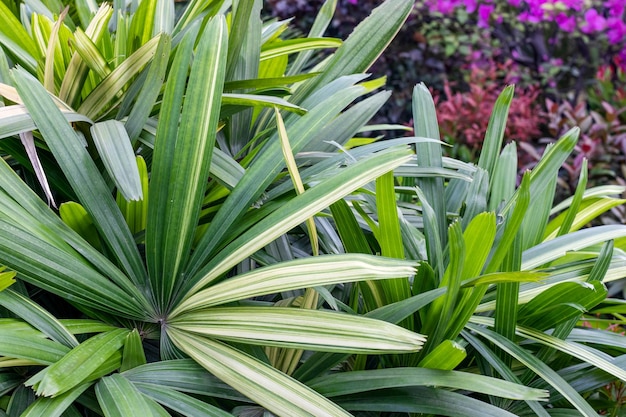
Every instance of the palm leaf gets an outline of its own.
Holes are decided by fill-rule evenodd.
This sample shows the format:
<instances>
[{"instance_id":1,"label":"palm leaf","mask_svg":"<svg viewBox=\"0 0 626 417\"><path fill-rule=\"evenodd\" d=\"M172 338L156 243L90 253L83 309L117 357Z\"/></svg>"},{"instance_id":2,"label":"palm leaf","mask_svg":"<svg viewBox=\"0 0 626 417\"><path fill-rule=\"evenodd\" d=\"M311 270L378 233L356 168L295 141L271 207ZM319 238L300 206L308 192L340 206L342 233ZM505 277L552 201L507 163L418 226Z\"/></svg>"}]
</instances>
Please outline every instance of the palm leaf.
<instances>
[{"instance_id":1,"label":"palm leaf","mask_svg":"<svg viewBox=\"0 0 626 417\"><path fill-rule=\"evenodd\" d=\"M297 417L314 415L331 417L350 416L349 414L319 394L293 379L250 356L219 342L173 330L169 333L176 346L210 372L254 401L276 414Z\"/></svg>"},{"instance_id":2,"label":"palm leaf","mask_svg":"<svg viewBox=\"0 0 626 417\"><path fill-rule=\"evenodd\" d=\"M216 309L208 309L180 315L171 321L171 326L179 330L223 340L263 345L333 352L364 353L390 353L400 351L418 351L425 339L420 335L382 321L356 316L325 311L275 307L223 307Z\"/></svg>"},{"instance_id":3,"label":"palm leaf","mask_svg":"<svg viewBox=\"0 0 626 417\"><path fill-rule=\"evenodd\" d=\"M13 73L16 79L19 92L33 118L55 157L64 170L67 178L83 204L92 217L101 234L105 239L130 277L140 288L144 286L147 279L143 264L128 228L112 197L108 188L86 150L82 147L76 134L67 123L41 85L22 69L16 69Z\"/></svg>"},{"instance_id":4,"label":"palm leaf","mask_svg":"<svg viewBox=\"0 0 626 417\"><path fill-rule=\"evenodd\" d=\"M162 144L155 148L152 183L150 188L151 202L148 208L148 228L146 232L147 262L153 288L160 305L165 307L174 288L176 281L189 255L209 172L209 166L217 129L221 96L225 73L226 41L226 24L223 18L215 18L209 22L199 41L200 47L195 56L180 119L180 128L176 129L178 118L162 119L161 123L175 123L157 131L157 143ZM165 100L178 102L183 99L173 90L181 83L177 78L169 79ZM179 49L179 54L189 53L194 37L188 37L187 46ZM178 72L178 76L186 77L186 65ZM163 106L162 113L176 107Z\"/></svg>"}]
</instances>

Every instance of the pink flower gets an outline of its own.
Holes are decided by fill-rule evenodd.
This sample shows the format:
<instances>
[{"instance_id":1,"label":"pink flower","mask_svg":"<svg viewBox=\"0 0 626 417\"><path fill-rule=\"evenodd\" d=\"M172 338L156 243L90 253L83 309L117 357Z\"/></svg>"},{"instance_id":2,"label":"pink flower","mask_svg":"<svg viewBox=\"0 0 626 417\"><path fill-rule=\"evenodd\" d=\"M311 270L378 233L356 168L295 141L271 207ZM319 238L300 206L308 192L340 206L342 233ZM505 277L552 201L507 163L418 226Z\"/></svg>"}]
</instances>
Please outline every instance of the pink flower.
<instances>
[{"instance_id":1,"label":"pink flower","mask_svg":"<svg viewBox=\"0 0 626 417\"><path fill-rule=\"evenodd\" d=\"M541 21L542 15L538 16L534 13L533 13L526 11L520 14L518 18L521 22L535 23L539 23Z\"/></svg>"},{"instance_id":2,"label":"pink flower","mask_svg":"<svg viewBox=\"0 0 626 417\"><path fill-rule=\"evenodd\" d=\"M568 16L564 13L560 13L555 16L554 21L558 24L559 28L565 32L572 33L576 28L576 20L574 16Z\"/></svg>"},{"instance_id":3,"label":"pink flower","mask_svg":"<svg viewBox=\"0 0 626 417\"><path fill-rule=\"evenodd\" d=\"M605 7L608 9L610 17L620 18L623 16L626 5L623 0L609 0L605 3Z\"/></svg>"},{"instance_id":4,"label":"pink flower","mask_svg":"<svg viewBox=\"0 0 626 417\"><path fill-rule=\"evenodd\" d=\"M521 0L508 0L508 2L511 6L515 7L519 7L521 3Z\"/></svg>"},{"instance_id":5,"label":"pink flower","mask_svg":"<svg viewBox=\"0 0 626 417\"><path fill-rule=\"evenodd\" d=\"M622 19L612 17L612 18L607 19L607 25L608 27L607 36L609 43L613 44L617 44L626 41L626 24Z\"/></svg>"},{"instance_id":6,"label":"pink flower","mask_svg":"<svg viewBox=\"0 0 626 417\"><path fill-rule=\"evenodd\" d=\"M463 0L467 13L472 13L476 11L477 7L477 0Z\"/></svg>"},{"instance_id":7,"label":"pink flower","mask_svg":"<svg viewBox=\"0 0 626 417\"><path fill-rule=\"evenodd\" d=\"M494 10L496 6L489 4L481 4L478 8L478 26L482 28L486 28L490 25L488 25L491 14Z\"/></svg>"},{"instance_id":8,"label":"pink flower","mask_svg":"<svg viewBox=\"0 0 626 417\"><path fill-rule=\"evenodd\" d=\"M581 27L581 31L587 34L595 32L600 32L606 28L607 23L605 18L599 14L597 10L592 8L585 12L584 19L586 24Z\"/></svg>"},{"instance_id":9,"label":"pink flower","mask_svg":"<svg viewBox=\"0 0 626 417\"><path fill-rule=\"evenodd\" d=\"M569 8L569 9L577 11L581 11L583 7L583 0L560 0L560 4L561 3Z\"/></svg>"},{"instance_id":10,"label":"pink flower","mask_svg":"<svg viewBox=\"0 0 626 417\"><path fill-rule=\"evenodd\" d=\"M437 9L440 13L445 14L449 14L453 12L455 8L455 5L453 1L447 0L442 0L437 3Z\"/></svg>"}]
</instances>

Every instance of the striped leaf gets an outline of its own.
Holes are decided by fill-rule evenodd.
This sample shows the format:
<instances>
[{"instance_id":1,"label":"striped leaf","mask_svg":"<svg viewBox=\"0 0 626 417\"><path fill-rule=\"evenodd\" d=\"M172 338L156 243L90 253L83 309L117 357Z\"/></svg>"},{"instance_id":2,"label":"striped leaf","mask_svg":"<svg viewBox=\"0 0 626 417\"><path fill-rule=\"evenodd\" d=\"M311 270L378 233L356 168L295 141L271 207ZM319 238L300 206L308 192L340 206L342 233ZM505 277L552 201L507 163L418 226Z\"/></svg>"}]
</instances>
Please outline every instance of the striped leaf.
<instances>
[{"instance_id":1,"label":"striped leaf","mask_svg":"<svg viewBox=\"0 0 626 417\"><path fill-rule=\"evenodd\" d=\"M275 414L296 417L307 417L313 415L323 417L350 417L348 413L321 395L302 384L262 362L227 345L198 336L172 330L170 336L179 349L183 351L207 370L243 394Z\"/></svg>"},{"instance_id":2,"label":"striped leaf","mask_svg":"<svg viewBox=\"0 0 626 417\"><path fill-rule=\"evenodd\" d=\"M226 22L222 17L211 19L199 41L199 47L195 54L184 99L179 127L178 116L182 99L182 89L177 88L187 75L185 64L169 81L167 89L161 114L172 110L176 116L161 119L157 135L150 189L151 203L148 208L148 227L146 233L146 256L153 290L160 305L167 305L176 282L189 256L209 174L209 166L214 145L225 73L227 34ZM177 54L189 54L194 41L193 37L189 36ZM173 65L181 64L191 56L181 57Z\"/></svg>"},{"instance_id":3,"label":"striped leaf","mask_svg":"<svg viewBox=\"0 0 626 417\"><path fill-rule=\"evenodd\" d=\"M419 350L425 340L423 336L386 322L357 316L326 311L276 307L223 307L182 314L171 321L171 326L179 330L201 335L215 339L253 344L332 352L361 353L373 354L377 353L410 352Z\"/></svg>"}]
</instances>

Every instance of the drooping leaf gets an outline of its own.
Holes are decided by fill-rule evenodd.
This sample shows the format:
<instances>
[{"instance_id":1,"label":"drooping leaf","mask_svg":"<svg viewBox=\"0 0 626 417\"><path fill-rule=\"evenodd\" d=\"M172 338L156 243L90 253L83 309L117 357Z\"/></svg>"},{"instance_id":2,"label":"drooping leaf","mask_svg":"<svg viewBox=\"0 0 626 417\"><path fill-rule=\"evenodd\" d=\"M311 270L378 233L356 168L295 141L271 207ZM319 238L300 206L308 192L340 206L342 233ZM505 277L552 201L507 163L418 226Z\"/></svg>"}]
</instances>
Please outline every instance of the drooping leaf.
<instances>
[{"instance_id":1,"label":"drooping leaf","mask_svg":"<svg viewBox=\"0 0 626 417\"><path fill-rule=\"evenodd\" d=\"M86 378L100 366L106 362L113 354L121 348L128 333L127 329L119 329L94 336L71 350L63 358L46 369L41 380L37 387L37 394L45 396L56 396L68 391L84 382Z\"/></svg>"}]
</instances>

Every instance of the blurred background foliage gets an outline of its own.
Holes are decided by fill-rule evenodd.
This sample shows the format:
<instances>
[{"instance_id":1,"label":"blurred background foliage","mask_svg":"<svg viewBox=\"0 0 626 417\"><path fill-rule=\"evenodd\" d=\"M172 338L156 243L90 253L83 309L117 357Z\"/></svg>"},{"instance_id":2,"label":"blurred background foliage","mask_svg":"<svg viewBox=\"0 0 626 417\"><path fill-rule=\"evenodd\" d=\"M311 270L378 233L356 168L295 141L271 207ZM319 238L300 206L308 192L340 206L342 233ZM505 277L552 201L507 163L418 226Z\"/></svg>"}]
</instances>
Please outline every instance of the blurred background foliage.
<instances>
[{"instance_id":1,"label":"blurred background foliage","mask_svg":"<svg viewBox=\"0 0 626 417\"><path fill-rule=\"evenodd\" d=\"M618 0L421 0L416 3L410 16L398 35L371 69L376 76L387 76L387 88L394 90L392 97L376 117L379 122L411 125L411 84L421 80L431 88L436 101L442 139L455 146L446 150L449 155L474 163L480 149L488 118L499 92L508 84L516 83L516 94L511 107L505 139L517 141L521 149L519 165L520 173L534 165L547 145L572 126L581 126L582 134L574 153L561 172L559 196L563 197L573 192L584 158L589 159L590 185L609 183L625 184L626 166L624 159L626 148L626 43L625 2ZM268 17L293 18L297 29L306 34L323 0L266 0ZM376 0L340 0L327 36L343 38L381 2ZM606 221L624 221L624 215L618 207Z\"/></svg>"}]
</instances>

